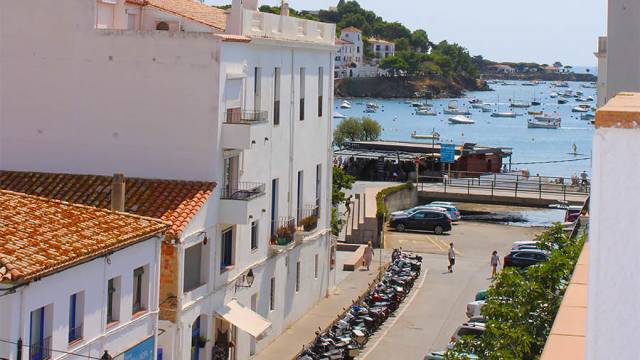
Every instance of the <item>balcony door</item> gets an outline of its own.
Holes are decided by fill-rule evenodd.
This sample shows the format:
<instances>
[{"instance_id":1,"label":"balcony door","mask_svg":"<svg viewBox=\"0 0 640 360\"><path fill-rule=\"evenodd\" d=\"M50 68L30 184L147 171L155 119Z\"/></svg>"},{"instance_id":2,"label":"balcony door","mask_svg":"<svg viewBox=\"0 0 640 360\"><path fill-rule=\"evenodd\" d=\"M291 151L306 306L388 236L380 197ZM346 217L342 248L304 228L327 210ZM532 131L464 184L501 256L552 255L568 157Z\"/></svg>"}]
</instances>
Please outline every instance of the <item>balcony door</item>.
<instances>
[{"instance_id":1,"label":"balcony door","mask_svg":"<svg viewBox=\"0 0 640 360\"><path fill-rule=\"evenodd\" d=\"M234 155L233 157L225 158L224 163L224 176L223 180L225 195L232 196L234 192L238 189L239 177L239 157Z\"/></svg>"},{"instance_id":2,"label":"balcony door","mask_svg":"<svg viewBox=\"0 0 640 360\"><path fill-rule=\"evenodd\" d=\"M304 181L303 171L301 170L302 171L298 171L297 184L297 213L298 221L302 219L303 215L304 206L303 201L303 197L304 193L303 192L304 187L303 186L303 179Z\"/></svg>"}]
</instances>

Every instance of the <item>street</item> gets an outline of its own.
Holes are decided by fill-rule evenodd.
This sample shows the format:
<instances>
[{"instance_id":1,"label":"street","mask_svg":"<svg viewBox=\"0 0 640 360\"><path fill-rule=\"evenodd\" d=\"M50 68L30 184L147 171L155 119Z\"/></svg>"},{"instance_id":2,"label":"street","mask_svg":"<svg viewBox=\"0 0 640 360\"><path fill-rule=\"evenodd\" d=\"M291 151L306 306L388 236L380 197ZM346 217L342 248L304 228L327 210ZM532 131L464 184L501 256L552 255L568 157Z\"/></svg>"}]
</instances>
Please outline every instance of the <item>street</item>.
<instances>
[{"instance_id":1,"label":"street","mask_svg":"<svg viewBox=\"0 0 640 360\"><path fill-rule=\"evenodd\" d=\"M388 359L422 359L427 351L444 350L455 328L467 320L465 313L467 303L474 300L476 292L487 287L490 282L490 255L493 250L497 250L501 259L509 250L514 241L531 239L543 229L468 222L455 226L450 235L437 236L429 233L399 233L390 231L386 232L385 244L388 249L400 246L405 250L423 253L423 269L427 272L423 279L419 280L403 306L397 312L370 340L360 357L367 360ZM458 253L454 273L447 273L447 265L446 248L452 241Z\"/></svg>"}]
</instances>

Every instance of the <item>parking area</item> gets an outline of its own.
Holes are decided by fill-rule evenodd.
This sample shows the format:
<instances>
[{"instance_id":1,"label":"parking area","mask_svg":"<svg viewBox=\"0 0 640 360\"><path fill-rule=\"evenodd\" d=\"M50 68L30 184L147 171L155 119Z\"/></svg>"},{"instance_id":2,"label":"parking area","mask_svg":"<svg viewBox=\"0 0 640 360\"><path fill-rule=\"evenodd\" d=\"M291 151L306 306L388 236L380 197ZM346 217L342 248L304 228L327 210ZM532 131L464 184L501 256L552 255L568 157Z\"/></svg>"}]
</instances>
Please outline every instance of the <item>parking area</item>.
<instances>
[{"instance_id":1,"label":"parking area","mask_svg":"<svg viewBox=\"0 0 640 360\"><path fill-rule=\"evenodd\" d=\"M409 359L422 359L428 351L441 350L445 348L454 330L467 319L465 314L466 304L474 299L476 292L487 287L490 282L490 258L492 250L497 250L501 259L508 253L514 241L532 239L544 228L532 228L463 221L448 234L438 236L431 233L385 231L386 248L401 247L406 250L424 253L423 268L429 269L422 284L414 289L416 295L397 314L397 319L375 336L369 344L364 359L371 360L396 358ZM447 264L446 249L452 241L458 253L454 273L447 273Z\"/></svg>"}]
</instances>

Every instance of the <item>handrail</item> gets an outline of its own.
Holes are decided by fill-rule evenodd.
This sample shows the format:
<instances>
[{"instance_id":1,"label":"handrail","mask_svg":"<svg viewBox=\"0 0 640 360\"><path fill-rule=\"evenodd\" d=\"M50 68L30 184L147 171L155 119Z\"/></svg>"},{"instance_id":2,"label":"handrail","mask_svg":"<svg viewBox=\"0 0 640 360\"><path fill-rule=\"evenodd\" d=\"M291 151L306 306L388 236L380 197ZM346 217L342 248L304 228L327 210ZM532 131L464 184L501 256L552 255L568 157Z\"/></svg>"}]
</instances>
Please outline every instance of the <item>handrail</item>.
<instances>
[{"instance_id":1,"label":"handrail","mask_svg":"<svg viewBox=\"0 0 640 360\"><path fill-rule=\"evenodd\" d=\"M249 182L240 182L233 186L227 186L222 189L221 199L236 200L242 200L247 201L256 198L265 194L265 184L261 183Z\"/></svg>"}]
</instances>

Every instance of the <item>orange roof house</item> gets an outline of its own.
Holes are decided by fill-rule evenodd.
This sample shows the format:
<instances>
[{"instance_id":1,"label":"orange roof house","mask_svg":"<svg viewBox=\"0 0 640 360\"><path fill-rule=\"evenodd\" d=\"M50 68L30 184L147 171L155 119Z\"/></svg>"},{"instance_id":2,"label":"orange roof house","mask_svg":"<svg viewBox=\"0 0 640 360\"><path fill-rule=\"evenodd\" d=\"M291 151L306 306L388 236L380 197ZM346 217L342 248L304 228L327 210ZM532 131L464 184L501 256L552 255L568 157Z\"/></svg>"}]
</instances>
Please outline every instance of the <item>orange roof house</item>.
<instances>
[{"instance_id":1,"label":"orange roof house","mask_svg":"<svg viewBox=\"0 0 640 360\"><path fill-rule=\"evenodd\" d=\"M227 11L192 0L127 0L128 3L145 7L146 6L151 7L207 25L220 30L226 30Z\"/></svg>"},{"instance_id":2,"label":"orange roof house","mask_svg":"<svg viewBox=\"0 0 640 360\"><path fill-rule=\"evenodd\" d=\"M215 188L215 183L205 182L128 178L126 183L124 212L159 219L171 224L165 235L167 239L179 239L182 231L205 203ZM7 171L0 171L0 190L8 190L42 197L105 209L110 209L112 177L106 176Z\"/></svg>"},{"instance_id":3,"label":"orange roof house","mask_svg":"<svg viewBox=\"0 0 640 360\"><path fill-rule=\"evenodd\" d=\"M0 190L0 282L25 282L60 271L148 239L165 231L170 226L160 220L81 205L3 190Z\"/></svg>"},{"instance_id":4,"label":"orange roof house","mask_svg":"<svg viewBox=\"0 0 640 360\"><path fill-rule=\"evenodd\" d=\"M343 29L342 28L341 32L355 32L360 33L363 32L359 29L355 27L351 26L348 27Z\"/></svg>"}]
</instances>

